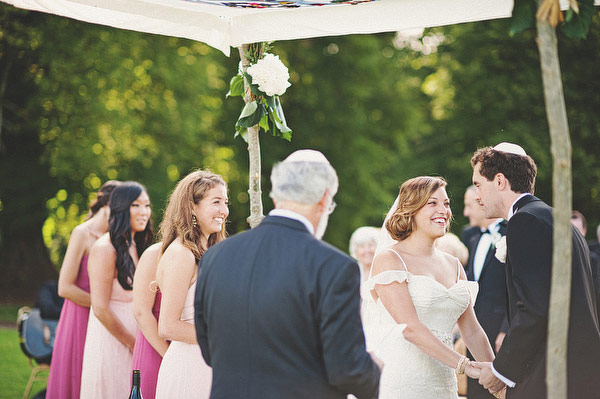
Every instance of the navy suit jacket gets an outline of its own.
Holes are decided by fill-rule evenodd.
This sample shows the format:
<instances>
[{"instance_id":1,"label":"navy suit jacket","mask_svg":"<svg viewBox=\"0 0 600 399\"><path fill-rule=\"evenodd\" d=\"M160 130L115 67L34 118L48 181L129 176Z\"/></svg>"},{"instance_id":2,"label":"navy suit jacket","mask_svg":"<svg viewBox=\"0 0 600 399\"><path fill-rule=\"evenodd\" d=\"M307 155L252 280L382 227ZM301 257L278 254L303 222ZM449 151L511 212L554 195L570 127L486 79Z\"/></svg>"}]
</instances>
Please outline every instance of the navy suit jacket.
<instances>
[{"instance_id":1,"label":"navy suit jacket","mask_svg":"<svg viewBox=\"0 0 600 399\"><path fill-rule=\"evenodd\" d=\"M547 397L545 384L548 316L550 287L552 266L553 230L552 208L534 196L525 196L515 204L516 212L507 223L507 259L506 268L510 326L503 344L494 361L494 369L517 384L506 393L509 399L542 399ZM599 378L598 363L600 356L600 334L589 253L586 242L578 231L572 226L572 285L569 323L567 371L568 383L568 399L600 398L600 392L597 387Z\"/></svg>"},{"instance_id":2,"label":"navy suit jacket","mask_svg":"<svg viewBox=\"0 0 600 399\"><path fill-rule=\"evenodd\" d=\"M302 223L285 217L269 216L256 228L232 237L208 249L201 259L195 302L195 316L197 336L205 360L213 368L212 399L244 398L251 399L291 399L320 398L345 399L350 392L359 398L377 398L380 372L366 351L360 316L359 275L358 265L349 257L333 247L313 237Z\"/></svg>"}]
</instances>

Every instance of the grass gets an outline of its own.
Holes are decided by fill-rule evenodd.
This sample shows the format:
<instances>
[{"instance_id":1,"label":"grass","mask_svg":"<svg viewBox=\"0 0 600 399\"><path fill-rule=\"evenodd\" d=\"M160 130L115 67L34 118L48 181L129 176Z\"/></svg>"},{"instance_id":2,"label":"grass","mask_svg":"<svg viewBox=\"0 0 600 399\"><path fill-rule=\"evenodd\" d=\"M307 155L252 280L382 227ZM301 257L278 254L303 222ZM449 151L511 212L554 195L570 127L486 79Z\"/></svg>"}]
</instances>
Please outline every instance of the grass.
<instances>
[{"instance_id":1,"label":"grass","mask_svg":"<svg viewBox=\"0 0 600 399\"><path fill-rule=\"evenodd\" d=\"M0 399L15 399L22 398L31 370L27 358L22 351L19 345L18 333L15 328L0 327ZM45 382L35 382L31 391L30 398L38 392L47 386ZM16 319L16 310L14 318Z\"/></svg>"},{"instance_id":2,"label":"grass","mask_svg":"<svg viewBox=\"0 0 600 399\"><path fill-rule=\"evenodd\" d=\"M30 375L31 371L27 358L20 348L18 334L16 328L16 324L17 312L21 305L9 304L0 304L0 399L18 399L22 397ZM30 397L32 397L46 386L46 382L38 381L33 384Z\"/></svg>"}]
</instances>

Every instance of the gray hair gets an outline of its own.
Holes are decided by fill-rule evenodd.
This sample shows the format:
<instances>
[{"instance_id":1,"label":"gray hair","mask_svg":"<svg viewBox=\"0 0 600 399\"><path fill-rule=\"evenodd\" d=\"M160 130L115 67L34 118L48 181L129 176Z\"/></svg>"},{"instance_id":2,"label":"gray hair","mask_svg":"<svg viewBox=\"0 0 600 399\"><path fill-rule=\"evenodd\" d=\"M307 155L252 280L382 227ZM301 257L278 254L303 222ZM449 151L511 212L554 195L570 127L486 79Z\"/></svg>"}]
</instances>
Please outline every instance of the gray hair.
<instances>
[{"instance_id":1,"label":"gray hair","mask_svg":"<svg viewBox=\"0 0 600 399\"><path fill-rule=\"evenodd\" d=\"M597 227L596 231L597 235L596 233L598 241L600 242L600 223Z\"/></svg>"},{"instance_id":2,"label":"gray hair","mask_svg":"<svg viewBox=\"0 0 600 399\"><path fill-rule=\"evenodd\" d=\"M316 204L321 200L326 191L329 191L332 197L337 193L338 187L338 178L336 172L329 163L308 161L284 161L276 164L273 168L271 174L271 180L272 188L269 196L275 201L288 201L305 204Z\"/></svg>"},{"instance_id":3,"label":"gray hair","mask_svg":"<svg viewBox=\"0 0 600 399\"><path fill-rule=\"evenodd\" d=\"M372 242L376 244L380 234L380 228L368 226L363 226L356 229L352 234L350 238L349 246L349 250L351 255L354 259L357 259L357 250L358 246L367 243Z\"/></svg>"}]
</instances>

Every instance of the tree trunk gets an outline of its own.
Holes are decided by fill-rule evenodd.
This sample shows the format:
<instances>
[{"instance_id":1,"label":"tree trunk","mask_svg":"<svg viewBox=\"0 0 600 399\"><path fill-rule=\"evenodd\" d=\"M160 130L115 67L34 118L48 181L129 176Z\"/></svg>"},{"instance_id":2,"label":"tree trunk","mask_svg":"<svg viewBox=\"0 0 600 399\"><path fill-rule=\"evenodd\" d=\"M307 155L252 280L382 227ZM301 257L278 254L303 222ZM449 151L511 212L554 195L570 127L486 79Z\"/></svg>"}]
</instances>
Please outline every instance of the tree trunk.
<instances>
[{"instance_id":1,"label":"tree trunk","mask_svg":"<svg viewBox=\"0 0 600 399\"><path fill-rule=\"evenodd\" d=\"M249 157L249 190L248 190L250 202L250 215L247 220L251 228L255 227L264 219L263 210L261 184L261 164L259 134L259 126L255 125L247 130L247 137ZM249 61L247 54L251 45L245 43L239 50L243 71L245 72L249 65ZM253 100L251 90L245 80L245 91L244 100L246 104Z\"/></svg>"},{"instance_id":2,"label":"tree trunk","mask_svg":"<svg viewBox=\"0 0 600 399\"><path fill-rule=\"evenodd\" d=\"M550 132L553 161L553 217L554 221L553 258L548 329L547 368L546 384L549 399L567 399L567 352L569 317L571 290L571 278L572 248L570 219L572 206L571 143L562 85L557 45L556 30L547 22L537 21L538 43L547 116Z\"/></svg>"}]
</instances>

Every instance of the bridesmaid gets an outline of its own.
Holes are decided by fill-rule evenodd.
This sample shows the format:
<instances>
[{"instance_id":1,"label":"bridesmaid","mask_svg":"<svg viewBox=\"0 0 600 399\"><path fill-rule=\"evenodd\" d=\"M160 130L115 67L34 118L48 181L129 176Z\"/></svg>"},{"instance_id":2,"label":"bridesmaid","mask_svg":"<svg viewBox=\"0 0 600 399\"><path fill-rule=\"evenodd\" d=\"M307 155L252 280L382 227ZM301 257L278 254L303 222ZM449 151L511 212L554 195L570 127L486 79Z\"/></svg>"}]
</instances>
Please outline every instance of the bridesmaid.
<instances>
[{"instance_id":1,"label":"bridesmaid","mask_svg":"<svg viewBox=\"0 0 600 399\"><path fill-rule=\"evenodd\" d=\"M153 234L150 219L151 210L148 196L144 187L136 182L126 182L115 188L111 197L110 206L109 232L98 239L90 251L89 262L91 306L83 360L81 390L81 397L88 399L119 398L129 393L132 356L137 327L133 314L132 293L132 285L135 268L140 255L151 243Z\"/></svg>"},{"instance_id":2,"label":"bridesmaid","mask_svg":"<svg viewBox=\"0 0 600 399\"><path fill-rule=\"evenodd\" d=\"M109 209L108 205L111 193L120 182L114 181L107 181L100 189L97 194L97 198L90 206L88 215L83 223L75 227L71 235L63 263L60 272L58 286L59 295L65 299L56 331L52 362L47 385L46 398L51 399L68 399L79 398L83 353L88 321L90 301L87 263L90 250L95 241L108 230Z\"/></svg>"},{"instance_id":3,"label":"bridesmaid","mask_svg":"<svg viewBox=\"0 0 600 399\"><path fill-rule=\"evenodd\" d=\"M199 170L191 173L181 180L171 195L161 226L163 254L159 262L156 276L162 295L162 300L158 327L160 336L171 341L160 367L156 395L156 399L187 398L209 398L212 379L212 370L204 361L196 338L194 322L194 307L195 285L198 270L197 263L208 247L226 238L225 227L228 209L227 187L222 177L206 170Z\"/></svg>"},{"instance_id":4,"label":"bridesmaid","mask_svg":"<svg viewBox=\"0 0 600 399\"><path fill-rule=\"evenodd\" d=\"M154 399L159 368L163 357L168 347L168 343L158 335L158 321L161 299L161 292L157 289L155 280L157 264L160 257L162 241L149 247L143 254L140 259L135 272L133 287L133 299L134 315L140 328L137 335L134 349L132 369L140 369L141 385L141 391L144 399Z\"/></svg>"}]
</instances>

